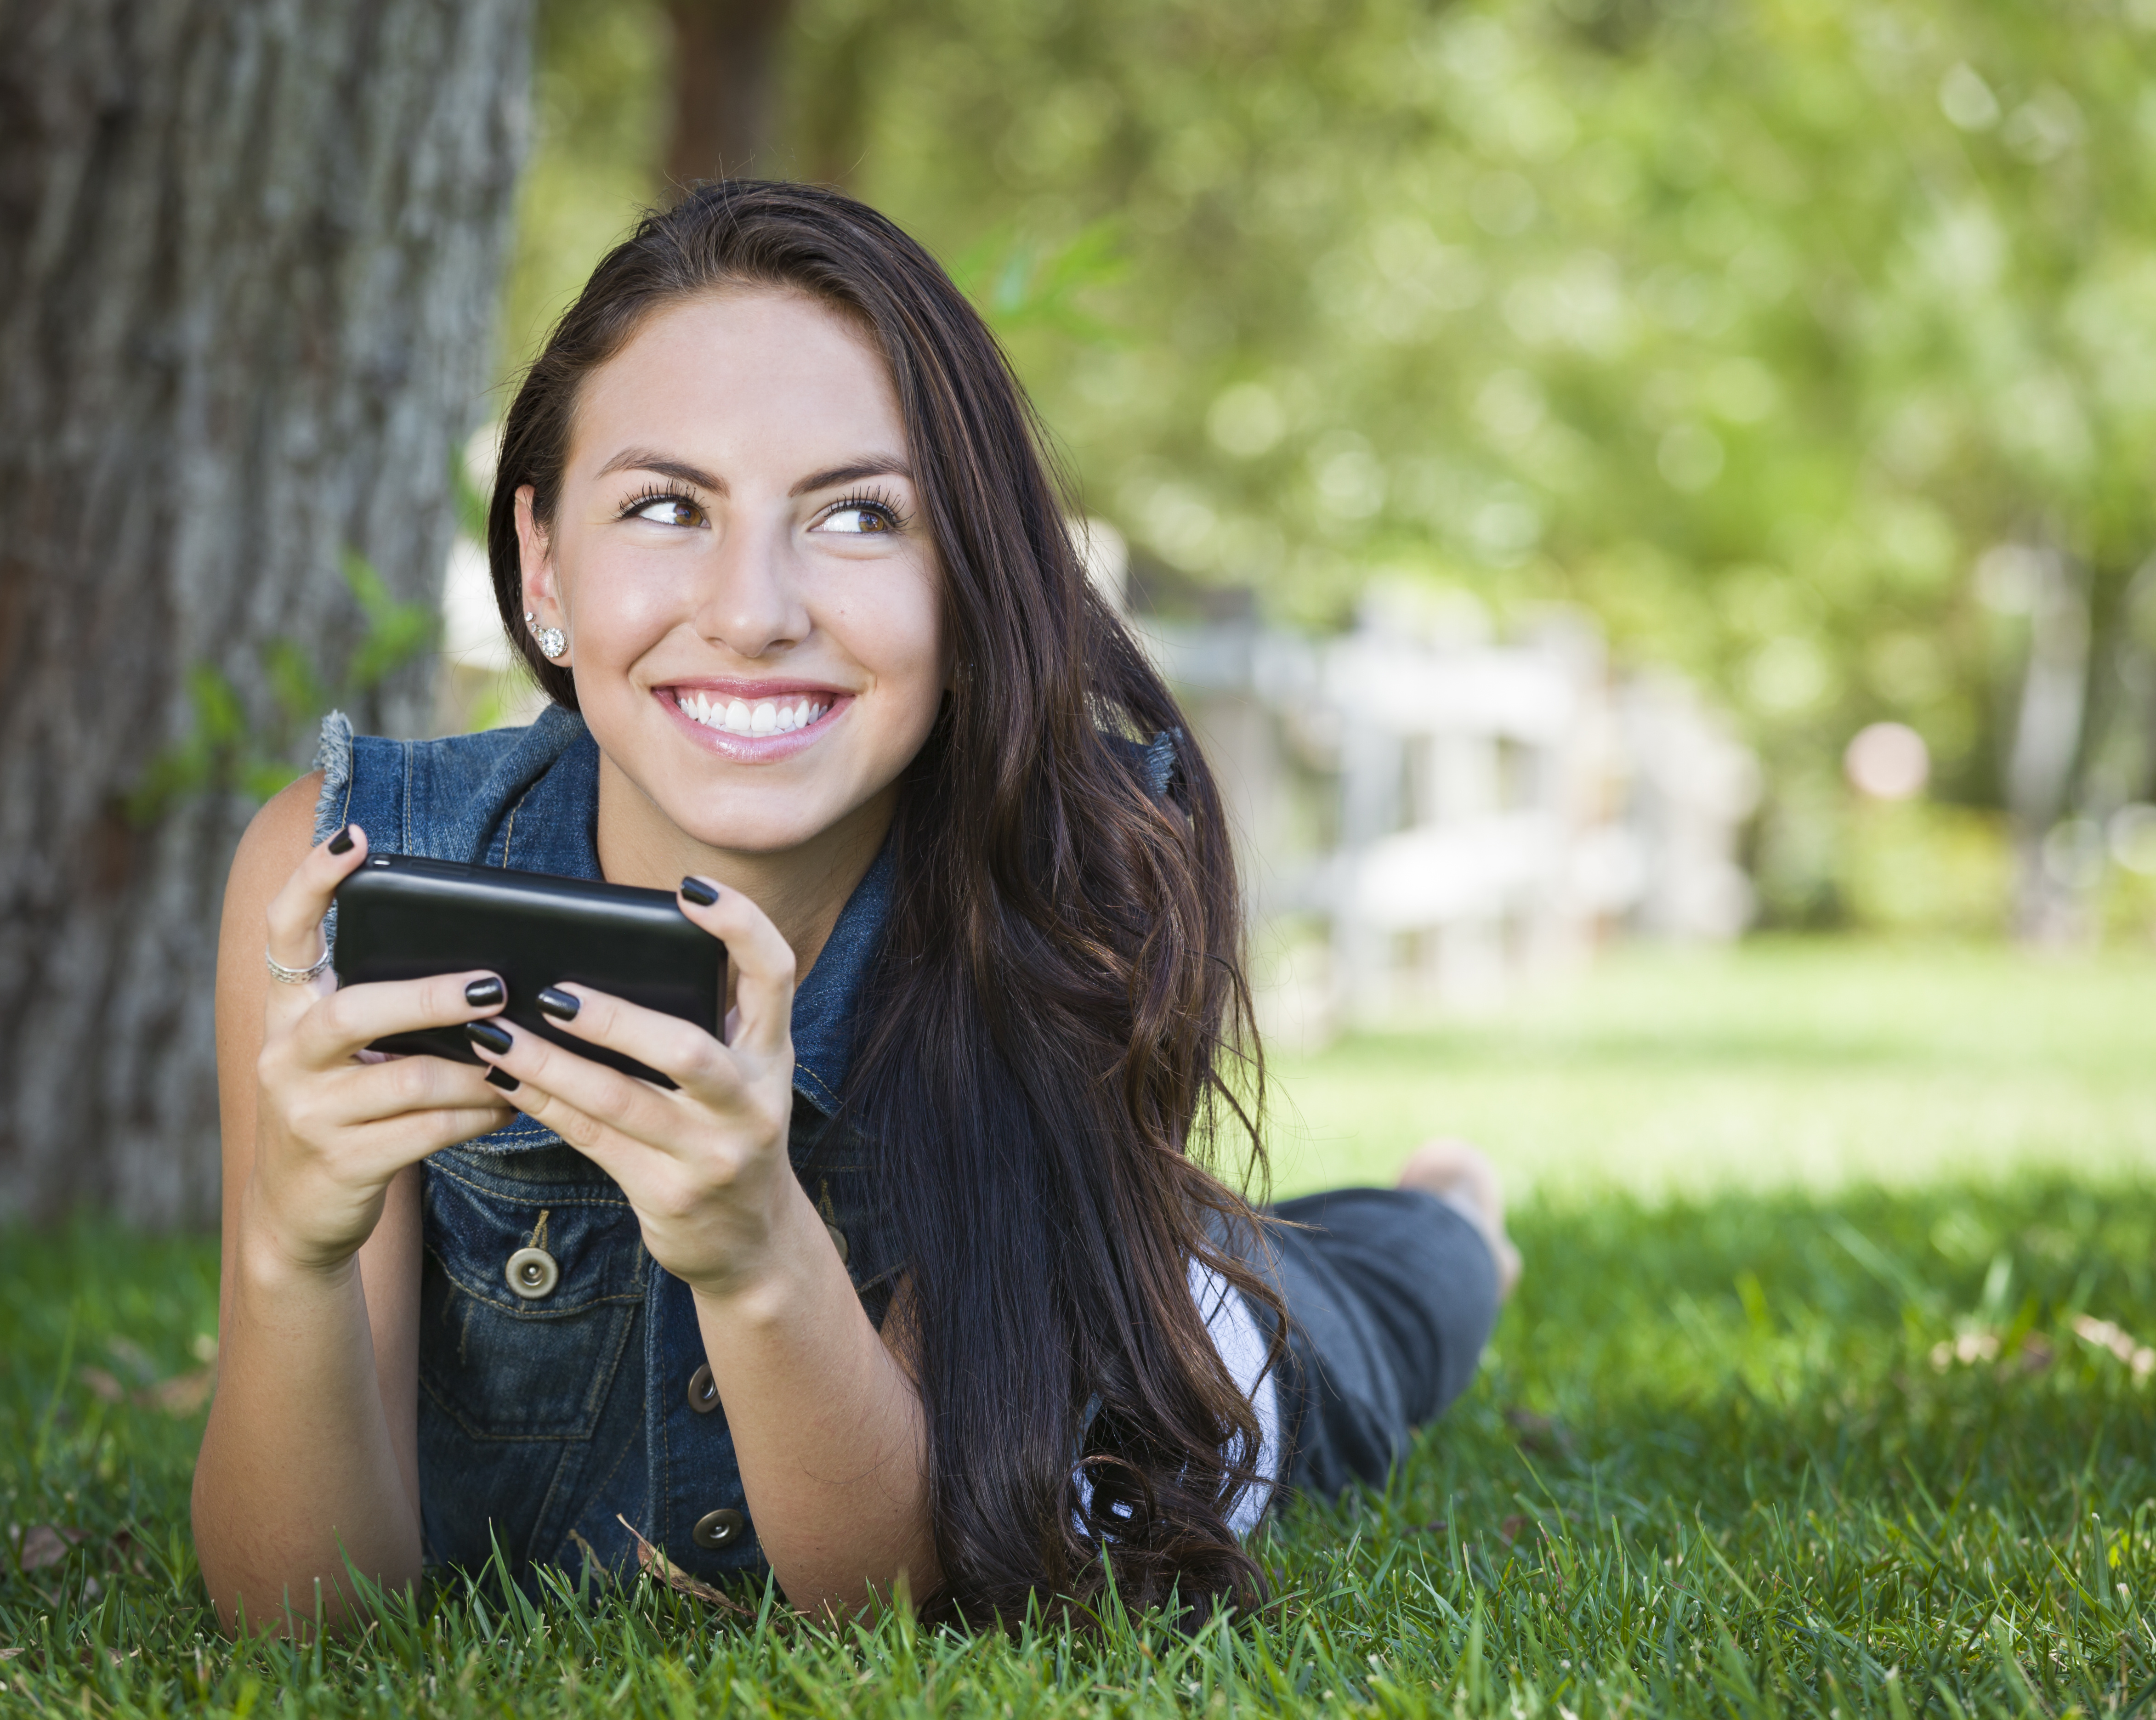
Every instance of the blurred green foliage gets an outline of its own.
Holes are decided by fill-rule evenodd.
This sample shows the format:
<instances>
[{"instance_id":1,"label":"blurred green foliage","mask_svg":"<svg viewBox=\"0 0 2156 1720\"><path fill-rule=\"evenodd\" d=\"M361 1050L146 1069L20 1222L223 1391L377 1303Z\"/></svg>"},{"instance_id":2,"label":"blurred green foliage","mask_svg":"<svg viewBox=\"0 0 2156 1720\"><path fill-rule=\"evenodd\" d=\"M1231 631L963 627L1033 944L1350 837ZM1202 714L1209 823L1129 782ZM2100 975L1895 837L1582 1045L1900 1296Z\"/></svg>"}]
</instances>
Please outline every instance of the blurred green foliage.
<instances>
[{"instance_id":1,"label":"blurred green foliage","mask_svg":"<svg viewBox=\"0 0 2156 1720\"><path fill-rule=\"evenodd\" d=\"M506 412L515 375L579 289L603 250L626 235L641 207L663 194L658 169L670 120L670 91L665 79L669 30L656 0L539 0L536 48L532 154L518 193L515 246L499 321L499 371L505 381L493 403L495 416Z\"/></svg>"},{"instance_id":2,"label":"blurred green foliage","mask_svg":"<svg viewBox=\"0 0 2156 1720\"><path fill-rule=\"evenodd\" d=\"M266 801L302 773L299 764L323 715L336 705L378 688L393 673L434 646L440 623L435 607L424 601L399 601L368 559L347 546L341 557L341 571L361 613L356 643L340 677L332 685L308 650L288 637L272 638L261 648L259 660L272 715L267 723L250 719L245 699L230 678L212 663L196 663L186 673L192 720L185 738L162 749L148 760L123 803L126 816L137 826L151 825L177 805L205 794L235 791L258 803Z\"/></svg>"},{"instance_id":3,"label":"blurred green foliage","mask_svg":"<svg viewBox=\"0 0 2156 1720\"><path fill-rule=\"evenodd\" d=\"M1344 619L1373 574L1465 586L1502 615L1564 601L1600 617L1623 658L1674 663L1721 690L1765 755L1772 788L1757 869L1786 916L1852 902L1839 748L1865 722L1907 720L1927 738L1943 799L1997 806L2030 630L2032 555L1985 555L2004 543L2054 554L2092 642L2080 681L2085 716L2051 799L2097 815L2149 794L2156 704L2156 577L2138 576L2156 532L2156 3L2148 0L1483 0L1483 3L1196 0L799 0L788 64L787 136L766 169L845 178L963 271L1004 337L1085 489L1147 555L1201 581L1253 585L1272 614L1322 627ZM542 146L530 183L509 338L521 347L657 182L669 35L650 0L573 7L556 0L542 30ZM998 298L1045 256L1071 259L1050 315L999 315Z\"/></svg>"}]
</instances>

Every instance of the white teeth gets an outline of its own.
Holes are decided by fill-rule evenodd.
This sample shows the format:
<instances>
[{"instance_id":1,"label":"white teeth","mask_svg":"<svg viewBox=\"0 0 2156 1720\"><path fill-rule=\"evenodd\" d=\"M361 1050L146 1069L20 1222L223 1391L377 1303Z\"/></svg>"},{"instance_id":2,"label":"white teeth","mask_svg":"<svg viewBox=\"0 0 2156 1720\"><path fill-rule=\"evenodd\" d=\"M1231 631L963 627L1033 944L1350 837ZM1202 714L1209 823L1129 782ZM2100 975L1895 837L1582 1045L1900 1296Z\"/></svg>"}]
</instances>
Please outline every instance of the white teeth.
<instances>
[{"instance_id":1,"label":"white teeth","mask_svg":"<svg viewBox=\"0 0 2156 1720\"><path fill-rule=\"evenodd\" d=\"M688 695L676 695L676 705L687 715L705 726L737 735L757 738L790 733L814 724L829 711L829 704L804 699L797 703L760 702L752 707L738 699L729 701L714 700L701 692Z\"/></svg>"}]
</instances>

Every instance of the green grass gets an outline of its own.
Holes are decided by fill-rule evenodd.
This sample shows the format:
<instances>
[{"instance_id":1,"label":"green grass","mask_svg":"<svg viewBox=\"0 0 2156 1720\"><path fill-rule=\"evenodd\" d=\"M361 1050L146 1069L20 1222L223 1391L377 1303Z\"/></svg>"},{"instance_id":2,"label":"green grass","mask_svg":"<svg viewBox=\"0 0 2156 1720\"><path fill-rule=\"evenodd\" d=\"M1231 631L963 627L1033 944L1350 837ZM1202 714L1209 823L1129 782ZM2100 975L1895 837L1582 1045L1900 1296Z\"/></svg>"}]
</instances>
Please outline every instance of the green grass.
<instances>
[{"instance_id":1,"label":"green grass","mask_svg":"<svg viewBox=\"0 0 2156 1720\"><path fill-rule=\"evenodd\" d=\"M1475 1390L1424 1438L1386 1494L1296 1511L1258 1543L1281 1600L1271 1615L1178 1640L1155 1622L1117 1620L1096 1641L1044 1628L1009 1641L921 1630L900 1614L834 1630L774 1615L735 1620L654 1585L507 1607L464 1589L434 1595L353 1644L311 1650L226 1644L203 1608L185 1532L187 1477L201 1417L136 1400L150 1381L185 1374L213 1310L213 1248L199 1241L142 1242L98 1223L0 1237L0 1521L83 1531L64 1559L25 1571L0 1561L1 1712L583 1715L1434 1712L1502 1715L2121 1713L2147 1707L2156 1687L2156 1354L2135 1372L2135 1347L2156 1337L2156 1060L2148 1046L2156 962L2036 965L2007 954L1765 945L1718 960L1637 959L1475 1026L1360 1039L1277 1067L1296 1112L1279 1167L1283 1188L1381 1173L1419 1135L1446 1126L1485 1139L1532 1191L1516 1216L1529 1271Z\"/></svg>"}]
</instances>

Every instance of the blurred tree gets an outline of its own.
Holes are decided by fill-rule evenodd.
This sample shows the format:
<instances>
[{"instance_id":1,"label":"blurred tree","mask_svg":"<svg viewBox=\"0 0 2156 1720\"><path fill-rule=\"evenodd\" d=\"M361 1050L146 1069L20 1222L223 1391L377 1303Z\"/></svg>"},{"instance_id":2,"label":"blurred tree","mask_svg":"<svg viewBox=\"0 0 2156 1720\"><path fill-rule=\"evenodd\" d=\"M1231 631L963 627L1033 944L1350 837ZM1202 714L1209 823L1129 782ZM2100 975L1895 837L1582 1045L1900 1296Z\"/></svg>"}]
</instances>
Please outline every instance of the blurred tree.
<instances>
[{"instance_id":1,"label":"blurred tree","mask_svg":"<svg viewBox=\"0 0 2156 1720\"><path fill-rule=\"evenodd\" d=\"M674 82L672 127L666 159L667 177L676 184L752 172L771 142L774 119L777 60L790 8L789 0L668 0L666 10L674 30L670 62Z\"/></svg>"},{"instance_id":2,"label":"blurred tree","mask_svg":"<svg viewBox=\"0 0 2156 1720\"><path fill-rule=\"evenodd\" d=\"M1275 615L1326 626L1344 618L1373 574L1466 586L1502 613L1558 599L1590 607L1629 657L1674 662L1722 689L1767 756L1771 788L1758 858L1768 904L1786 920L1832 916L1846 825L1840 746L1866 722L1897 718L1925 735L1948 800L2012 811L2022 831L2026 922L2054 921L2107 816L2156 783L2156 0L1281 0L1258 8L1222 0L795 0L780 69L774 166L849 185L966 267L1086 484L1086 505L1116 520L1145 555L1201 581L1253 586ZM660 142L630 147L631 116L663 135L675 100L657 0L583 8L549 59L554 111L608 116L548 147L527 208L599 210L542 183L657 185ZM997 302L1041 258L1094 254L1111 232L1128 266L1055 285L1056 315L1001 316ZM519 278L571 289L597 251L527 241ZM599 19L644 58L592 53ZM610 239L629 212L619 197L583 223Z\"/></svg>"},{"instance_id":3,"label":"blurred tree","mask_svg":"<svg viewBox=\"0 0 2156 1720\"><path fill-rule=\"evenodd\" d=\"M671 71L673 28L661 0L536 0L531 161L516 193L514 257L506 279L493 371L498 382L494 415L506 409L507 388L606 249L624 237L641 207L661 197L678 87Z\"/></svg>"},{"instance_id":4,"label":"blurred tree","mask_svg":"<svg viewBox=\"0 0 2156 1720\"><path fill-rule=\"evenodd\" d=\"M998 223L1051 241L1110 217L1124 225L1129 273L1093 303L1117 341L1016 330L1011 345L1101 509L1153 554L1199 577L1255 583L1276 613L1330 622L1377 571L1466 585L1502 610L1561 598L1590 606L1632 653L1675 660L1725 689L1768 754L1775 791L1760 857L1768 896L1789 917L1830 909L1823 837L1841 741L1875 717L1904 718L1927 735L1948 796L2013 808L2024 827L2031 921L2048 915L2096 817L2150 791L2156 709L2156 580L2138 572L2156 544L2156 35L2150 0L1498 0L1441 6L1407 0L1098 0L1084 7L1003 0L802 0L790 73L797 159L829 159L834 124L859 139L855 188L953 256Z\"/></svg>"},{"instance_id":5,"label":"blurred tree","mask_svg":"<svg viewBox=\"0 0 2156 1720\"><path fill-rule=\"evenodd\" d=\"M44 1211L95 1199L138 1221L208 1218L216 1210L218 1140L211 1008L220 887L264 765L249 738L275 733L321 687L347 689L363 728L409 733L425 719L433 675L423 648L451 531L450 453L475 417L521 141L528 61L528 0L0 0L0 1211Z\"/></svg>"}]
</instances>

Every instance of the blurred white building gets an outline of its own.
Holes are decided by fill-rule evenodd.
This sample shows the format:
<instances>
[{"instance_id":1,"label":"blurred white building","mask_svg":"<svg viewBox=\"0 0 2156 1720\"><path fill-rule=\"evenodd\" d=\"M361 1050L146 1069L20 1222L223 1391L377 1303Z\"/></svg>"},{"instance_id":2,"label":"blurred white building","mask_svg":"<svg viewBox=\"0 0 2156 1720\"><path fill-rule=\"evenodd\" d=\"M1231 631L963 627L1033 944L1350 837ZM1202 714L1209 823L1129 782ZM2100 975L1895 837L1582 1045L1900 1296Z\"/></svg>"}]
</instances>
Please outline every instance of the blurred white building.
<instances>
[{"instance_id":1,"label":"blurred white building","mask_svg":"<svg viewBox=\"0 0 2156 1720\"><path fill-rule=\"evenodd\" d=\"M1269 991L1270 1031L1291 1040L1322 1039L1345 1019L1383 1019L1419 1006L1471 1006L1500 997L1520 979L1577 966L1613 931L1695 941L1732 939L1750 921L1754 899L1738 851L1759 788L1756 760L1686 681L1668 673L1613 678L1599 632L1578 617L1557 616L1518 639L1496 641L1481 608L1462 593L1436 600L1378 592L1349 634L1317 639L1246 622L1185 624L1132 617L1189 714L1230 805L1254 919L1281 968Z\"/></svg>"}]
</instances>

